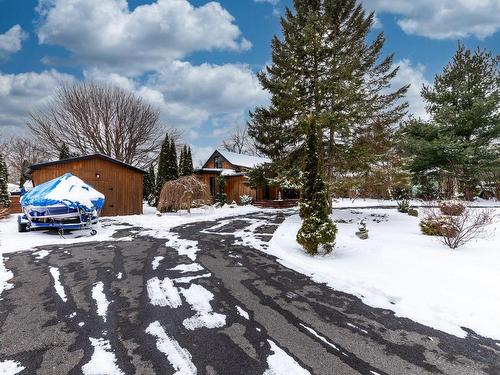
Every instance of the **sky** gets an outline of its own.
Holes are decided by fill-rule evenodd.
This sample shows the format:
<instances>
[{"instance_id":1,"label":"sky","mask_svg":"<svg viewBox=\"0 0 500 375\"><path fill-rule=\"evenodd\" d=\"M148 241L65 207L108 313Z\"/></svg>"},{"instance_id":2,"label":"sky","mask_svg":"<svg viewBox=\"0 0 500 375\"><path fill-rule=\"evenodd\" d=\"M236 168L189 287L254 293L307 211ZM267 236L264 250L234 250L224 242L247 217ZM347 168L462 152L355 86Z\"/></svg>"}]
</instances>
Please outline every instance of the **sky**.
<instances>
[{"instance_id":1,"label":"sky","mask_svg":"<svg viewBox=\"0 0 500 375\"><path fill-rule=\"evenodd\" d=\"M270 40L275 35L280 35L280 17L292 0L33 0L0 0L0 135L29 136L25 124L29 112L43 107L60 84L64 82L92 80L110 82L133 92L160 109L163 124L183 130L185 142L193 146L195 163L208 156L235 127L245 123L249 112L257 106L268 104L269 96L260 86L255 74L271 61ZM411 83L407 97L412 115L425 117L425 108L419 93L423 84L430 84L451 58L460 39L469 48L486 48L500 55L500 0L360 0L366 9L376 13L376 24L373 33L385 32L386 40L384 55L394 53L394 64L401 69L393 83L395 87Z\"/></svg>"}]
</instances>

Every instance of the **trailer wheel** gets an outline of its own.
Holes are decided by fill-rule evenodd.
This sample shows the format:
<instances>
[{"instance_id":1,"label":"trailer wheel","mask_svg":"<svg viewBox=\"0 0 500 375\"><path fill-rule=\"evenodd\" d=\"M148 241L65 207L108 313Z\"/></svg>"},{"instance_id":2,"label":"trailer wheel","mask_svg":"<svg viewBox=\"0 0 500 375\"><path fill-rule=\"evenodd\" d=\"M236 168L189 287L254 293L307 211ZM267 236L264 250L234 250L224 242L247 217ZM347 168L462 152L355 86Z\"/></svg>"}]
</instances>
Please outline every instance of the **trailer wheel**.
<instances>
[{"instance_id":1,"label":"trailer wheel","mask_svg":"<svg viewBox=\"0 0 500 375\"><path fill-rule=\"evenodd\" d=\"M90 233L92 235L90 236L95 236L97 233L98 232L94 229L92 229Z\"/></svg>"},{"instance_id":2,"label":"trailer wheel","mask_svg":"<svg viewBox=\"0 0 500 375\"><path fill-rule=\"evenodd\" d=\"M18 221L18 232L23 233L28 231L27 228L27 223L19 223Z\"/></svg>"}]
</instances>

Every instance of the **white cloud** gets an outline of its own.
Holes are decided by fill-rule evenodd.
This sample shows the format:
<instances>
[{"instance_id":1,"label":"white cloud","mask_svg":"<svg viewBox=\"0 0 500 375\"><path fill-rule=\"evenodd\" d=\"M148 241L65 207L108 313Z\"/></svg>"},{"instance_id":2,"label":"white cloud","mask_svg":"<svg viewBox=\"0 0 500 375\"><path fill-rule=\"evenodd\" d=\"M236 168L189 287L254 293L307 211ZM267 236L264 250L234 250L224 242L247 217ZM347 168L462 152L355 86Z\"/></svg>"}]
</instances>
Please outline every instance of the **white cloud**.
<instances>
[{"instance_id":1,"label":"white cloud","mask_svg":"<svg viewBox=\"0 0 500 375\"><path fill-rule=\"evenodd\" d=\"M416 1L400 0L364 0L364 4L369 9L381 13L389 13L399 16L397 23L406 33L428 37L434 39L453 39L473 36L482 39L496 33L500 28L500 0L420 0Z\"/></svg>"},{"instance_id":2,"label":"white cloud","mask_svg":"<svg viewBox=\"0 0 500 375\"><path fill-rule=\"evenodd\" d=\"M409 104L409 114L418 117L425 119L429 118L425 110L425 104L420 94L423 85L429 85L430 83L426 79L424 74L425 72L425 67L420 64L413 66L410 60L404 59L395 63L394 66L399 66L399 71L396 77L391 81L393 88L398 88L408 84L411 85L406 95L405 99Z\"/></svg>"},{"instance_id":3,"label":"white cloud","mask_svg":"<svg viewBox=\"0 0 500 375\"><path fill-rule=\"evenodd\" d=\"M50 70L39 73L0 74L0 128L5 133L17 133L25 131L23 127L28 117L28 113L43 105L50 97L61 83L73 79L70 75L60 73L54 70Z\"/></svg>"},{"instance_id":4,"label":"white cloud","mask_svg":"<svg viewBox=\"0 0 500 375\"><path fill-rule=\"evenodd\" d=\"M110 74L96 69L86 71L86 78L96 80L111 82L129 90L133 91L161 109L163 118L168 125L192 131L188 132L194 139L198 136L196 129L208 122L217 129L230 124L235 126L237 121L243 119L247 111L253 108L257 105L266 103L269 95L263 91L255 75L248 66L235 64L215 65L208 64L196 65L187 62L175 61L152 74L150 74L143 83L114 73ZM214 131L205 129L204 135L215 136Z\"/></svg>"},{"instance_id":5,"label":"white cloud","mask_svg":"<svg viewBox=\"0 0 500 375\"><path fill-rule=\"evenodd\" d=\"M234 22L234 17L217 2L210 2L202 6L195 7L186 0L158 0L152 3L139 6L131 11L126 0L40 0L38 10L41 18L38 33L40 43L64 46L72 55L72 59L85 66L94 66L100 69L132 75L158 69L172 61L183 58L196 51L229 50L241 51L251 47L251 43L243 37L239 28Z\"/></svg>"},{"instance_id":6,"label":"white cloud","mask_svg":"<svg viewBox=\"0 0 500 375\"><path fill-rule=\"evenodd\" d=\"M8 56L21 50L22 46L22 41L27 38L27 34L22 29L19 24L15 25L6 32L0 35L0 59L8 58Z\"/></svg>"},{"instance_id":7,"label":"white cloud","mask_svg":"<svg viewBox=\"0 0 500 375\"><path fill-rule=\"evenodd\" d=\"M255 2L260 3L269 3L273 5L274 6L276 6L279 2L279 0L254 0Z\"/></svg>"}]
</instances>

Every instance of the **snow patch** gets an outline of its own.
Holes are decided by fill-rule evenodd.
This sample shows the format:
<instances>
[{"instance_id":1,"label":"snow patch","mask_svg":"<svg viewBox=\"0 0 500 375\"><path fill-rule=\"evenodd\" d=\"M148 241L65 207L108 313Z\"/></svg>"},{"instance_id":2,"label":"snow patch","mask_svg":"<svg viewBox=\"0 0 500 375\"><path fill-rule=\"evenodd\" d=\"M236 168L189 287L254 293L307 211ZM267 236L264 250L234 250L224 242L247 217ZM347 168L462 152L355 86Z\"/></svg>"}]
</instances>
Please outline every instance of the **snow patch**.
<instances>
[{"instance_id":1,"label":"snow patch","mask_svg":"<svg viewBox=\"0 0 500 375\"><path fill-rule=\"evenodd\" d=\"M13 287L13 285L6 282L12 278L13 278L13 274L11 271L7 270L4 264L3 259L4 259L1 253L0 254L0 298L3 292L3 291L9 289Z\"/></svg>"},{"instance_id":2,"label":"snow patch","mask_svg":"<svg viewBox=\"0 0 500 375\"><path fill-rule=\"evenodd\" d=\"M11 360L8 360L4 361L0 361L0 374L3 375L13 375L17 374L22 371L26 367L20 366L22 365L18 362Z\"/></svg>"},{"instance_id":3,"label":"snow patch","mask_svg":"<svg viewBox=\"0 0 500 375\"><path fill-rule=\"evenodd\" d=\"M125 373L116 365L117 359L114 353L112 352L109 340L101 339L89 338L91 343L94 348L94 351L89 362L82 367L83 375L121 375Z\"/></svg>"},{"instance_id":4,"label":"snow patch","mask_svg":"<svg viewBox=\"0 0 500 375\"><path fill-rule=\"evenodd\" d=\"M198 242L196 241L181 239L174 233L170 233L166 246L174 248L178 253L180 255L184 255L193 261L197 260L196 259L196 254L199 250L198 246Z\"/></svg>"},{"instance_id":5,"label":"snow patch","mask_svg":"<svg viewBox=\"0 0 500 375\"><path fill-rule=\"evenodd\" d=\"M189 283L193 281L194 280L202 278L210 277L211 275L212 274L209 273L205 274L193 276L182 277L174 279L174 282L177 283Z\"/></svg>"},{"instance_id":6,"label":"snow patch","mask_svg":"<svg viewBox=\"0 0 500 375\"><path fill-rule=\"evenodd\" d=\"M211 328L215 328L224 326L226 322L226 317L225 315L213 312L210 302L214 296L210 291L199 285L193 284L187 289L181 288L181 292L196 313L193 317L184 320L183 325L190 330L194 330L202 327Z\"/></svg>"},{"instance_id":7,"label":"snow patch","mask_svg":"<svg viewBox=\"0 0 500 375\"><path fill-rule=\"evenodd\" d=\"M50 254L50 252L46 250L40 250L33 253L33 255L37 258L35 259L40 260L44 258Z\"/></svg>"},{"instance_id":8,"label":"snow patch","mask_svg":"<svg viewBox=\"0 0 500 375\"><path fill-rule=\"evenodd\" d=\"M104 284L101 282L97 282L94 286L92 290L92 298L96 301L97 309L97 314L103 318L104 322L106 322L107 318L107 311L110 304L110 303L107 299L105 294L104 293Z\"/></svg>"},{"instance_id":9,"label":"snow patch","mask_svg":"<svg viewBox=\"0 0 500 375\"><path fill-rule=\"evenodd\" d=\"M123 276L122 272L119 272L116 276L118 280L122 279Z\"/></svg>"},{"instance_id":10,"label":"snow patch","mask_svg":"<svg viewBox=\"0 0 500 375\"><path fill-rule=\"evenodd\" d=\"M176 340L167 335L164 329L158 321L155 321L148 326L145 332L157 338L156 345L158 349L166 355L168 360L176 371L175 375L197 375L197 370L191 359L192 359L192 356L186 349L182 348Z\"/></svg>"},{"instance_id":11,"label":"snow patch","mask_svg":"<svg viewBox=\"0 0 500 375\"><path fill-rule=\"evenodd\" d=\"M190 264L180 264L173 268L170 268L170 270L176 271L180 271L181 273L194 272L200 271L204 269L200 264L196 263L192 263Z\"/></svg>"},{"instance_id":12,"label":"snow patch","mask_svg":"<svg viewBox=\"0 0 500 375\"><path fill-rule=\"evenodd\" d=\"M248 320L250 319L250 317L248 313L249 312L247 312L239 306L236 306L237 311L239 315Z\"/></svg>"},{"instance_id":13,"label":"snow patch","mask_svg":"<svg viewBox=\"0 0 500 375\"><path fill-rule=\"evenodd\" d=\"M60 272L58 268L56 267L50 267L50 274L51 274L54 281L54 287L57 293L63 302L67 302L67 297L63 286L60 281Z\"/></svg>"},{"instance_id":14,"label":"snow patch","mask_svg":"<svg viewBox=\"0 0 500 375\"><path fill-rule=\"evenodd\" d=\"M155 257L152 263L152 269L155 270L158 268L160 263L164 258L163 256L158 256L156 257Z\"/></svg>"},{"instance_id":15,"label":"snow patch","mask_svg":"<svg viewBox=\"0 0 500 375\"><path fill-rule=\"evenodd\" d=\"M330 342L324 337L320 335L313 329L301 323L299 323L300 325L316 337L329 346L338 351L340 351L340 350L337 346Z\"/></svg>"},{"instance_id":16,"label":"snow patch","mask_svg":"<svg viewBox=\"0 0 500 375\"><path fill-rule=\"evenodd\" d=\"M182 302L177 288L173 284L172 280L168 278L161 280L155 277L147 281L147 289L151 304L157 306L163 307L168 306L172 308L176 308L181 306Z\"/></svg>"},{"instance_id":17,"label":"snow patch","mask_svg":"<svg viewBox=\"0 0 500 375\"><path fill-rule=\"evenodd\" d=\"M267 340L271 348L272 354L268 356L267 361L269 369L264 372L264 375L305 375L310 373L299 365L296 361L277 345L271 340Z\"/></svg>"}]
</instances>

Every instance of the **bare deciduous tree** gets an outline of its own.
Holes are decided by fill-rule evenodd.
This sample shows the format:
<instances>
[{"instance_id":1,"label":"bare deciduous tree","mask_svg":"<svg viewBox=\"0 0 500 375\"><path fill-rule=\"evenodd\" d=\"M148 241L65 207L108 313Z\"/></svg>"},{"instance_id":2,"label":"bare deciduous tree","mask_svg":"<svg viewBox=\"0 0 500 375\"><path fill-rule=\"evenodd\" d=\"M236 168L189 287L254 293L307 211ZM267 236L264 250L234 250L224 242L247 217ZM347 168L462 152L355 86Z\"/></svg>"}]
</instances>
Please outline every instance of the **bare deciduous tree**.
<instances>
[{"instance_id":1,"label":"bare deciduous tree","mask_svg":"<svg viewBox=\"0 0 500 375\"><path fill-rule=\"evenodd\" d=\"M236 153L241 154L256 155L256 148L253 142L248 133L248 126L240 126L238 125L230 136L222 141L222 146L225 150Z\"/></svg>"},{"instance_id":2,"label":"bare deciduous tree","mask_svg":"<svg viewBox=\"0 0 500 375\"><path fill-rule=\"evenodd\" d=\"M30 119L27 124L32 133L38 141L46 145L53 157L56 157L62 144L66 144L71 151L83 155L93 153L101 153L130 164L142 166L149 162L158 149L161 129L159 110L146 103L142 99L123 89L107 84L93 82L64 85L59 88L54 97L45 108L30 114Z\"/></svg>"},{"instance_id":3,"label":"bare deciduous tree","mask_svg":"<svg viewBox=\"0 0 500 375\"><path fill-rule=\"evenodd\" d=\"M47 161L47 155L46 151L41 144L36 143L30 139L18 137L13 137L6 143L5 158L9 171L9 175L11 182L16 183L20 181L21 174L25 172L25 168L30 165L42 162Z\"/></svg>"}]
</instances>

